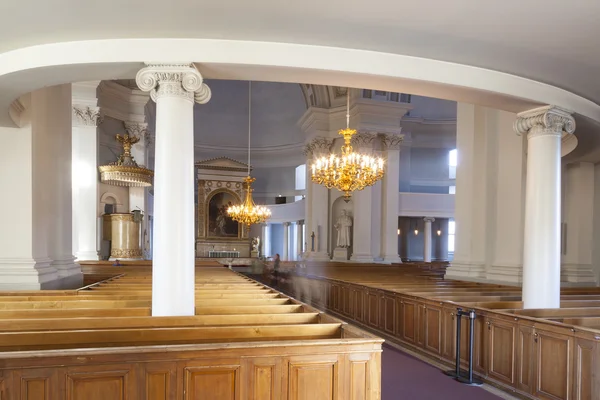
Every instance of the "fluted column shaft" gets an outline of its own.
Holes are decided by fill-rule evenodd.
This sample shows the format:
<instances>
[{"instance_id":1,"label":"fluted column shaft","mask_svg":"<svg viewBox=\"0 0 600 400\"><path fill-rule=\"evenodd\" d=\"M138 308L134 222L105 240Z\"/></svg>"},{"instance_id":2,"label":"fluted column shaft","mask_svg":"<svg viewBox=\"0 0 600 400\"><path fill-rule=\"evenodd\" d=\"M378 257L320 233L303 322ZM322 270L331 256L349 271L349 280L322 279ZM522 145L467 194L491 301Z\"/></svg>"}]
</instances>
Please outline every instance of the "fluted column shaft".
<instances>
[{"instance_id":1,"label":"fluted column shaft","mask_svg":"<svg viewBox=\"0 0 600 400\"><path fill-rule=\"evenodd\" d=\"M148 66L139 71L135 81L142 91L150 91L151 97L156 103L156 124L154 194L154 235L153 260L152 316L189 316L195 314L195 284L194 219L189 216L194 216L194 136L193 113L194 101L204 105L210 98L210 91L197 70L188 64L166 65L158 64Z\"/></svg>"},{"instance_id":2,"label":"fluted column shaft","mask_svg":"<svg viewBox=\"0 0 600 400\"><path fill-rule=\"evenodd\" d=\"M528 143L524 240L523 275L523 296L524 308L560 308L560 229L561 207L561 139L564 134L572 134L575 129L575 122L572 116L566 111L554 106L547 106L518 114L514 129L519 133L527 135Z\"/></svg>"},{"instance_id":3,"label":"fluted column shaft","mask_svg":"<svg viewBox=\"0 0 600 400\"><path fill-rule=\"evenodd\" d=\"M300 261L303 251L303 242L304 244L303 235L303 227L304 221L300 220L296 222L296 259Z\"/></svg>"}]
</instances>

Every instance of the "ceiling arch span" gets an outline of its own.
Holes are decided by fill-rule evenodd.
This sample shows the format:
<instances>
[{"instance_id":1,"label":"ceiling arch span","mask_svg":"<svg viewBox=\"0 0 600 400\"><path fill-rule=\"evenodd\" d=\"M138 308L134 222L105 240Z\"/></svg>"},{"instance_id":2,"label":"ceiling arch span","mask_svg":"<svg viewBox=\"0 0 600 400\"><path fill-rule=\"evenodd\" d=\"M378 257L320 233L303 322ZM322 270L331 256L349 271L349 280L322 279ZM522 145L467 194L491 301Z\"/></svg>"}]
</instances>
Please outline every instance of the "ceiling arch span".
<instances>
[{"instance_id":1,"label":"ceiling arch span","mask_svg":"<svg viewBox=\"0 0 600 400\"><path fill-rule=\"evenodd\" d=\"M359 87L406 93L479 104L513 112L518 112L544 104L556 105L600 122L600 106L578 95L553 86L513 75L471 66L388 53L342 48L281 43L207 39L108 39L48 44L19 49L0 54L0 126L15 126L9 115L10 104L21 95L45 86L78 81L110 79L131 79L143 65L142 61L180 62L187 60L195 60L205 78L288 82L347 87Z\"/></svg>"}]
</instances>

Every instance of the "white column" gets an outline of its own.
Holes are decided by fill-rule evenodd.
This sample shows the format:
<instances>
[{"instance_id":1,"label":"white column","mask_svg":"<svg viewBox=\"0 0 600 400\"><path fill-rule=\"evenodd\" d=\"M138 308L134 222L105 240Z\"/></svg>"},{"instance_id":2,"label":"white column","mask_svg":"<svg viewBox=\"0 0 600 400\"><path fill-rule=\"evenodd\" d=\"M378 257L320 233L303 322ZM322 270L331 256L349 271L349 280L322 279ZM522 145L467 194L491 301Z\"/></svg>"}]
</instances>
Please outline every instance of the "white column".
<instances>
[{"instance_id":1,"label":"white column","mask_svg":"<svg viewBox=\"0 0 600 400\"><path fill-rule=\"evenodd\" d=\"M309 259L314 260L325 261L330 259L327 249L328 234L329 196L329 190L324 186L314 183L309 179L311 174L310 165L307 165L307 177L308 175L307 192L310 197L306 201L310 201L311 205L307 206L310 213L311 222L310 223L311 232L306 234L311 236L314 231L315 237L314 250L309 255ZM307 154L311 154L311 158L317 158L328 153L333 140L325 138L316 138L307 145ZM309 241L309 249L311 246L312 238Z\"/></svg>"},{"instance_id":2,"label":"white column","mask_svg":"<svg viewBox=\"0 0 600 400\"><path fill-rule=\"evenodd\" d=\"M125 128L129 136L133 136L141 139L131 148L131 153L138 165L143 166L147 166L146 138L147 132L147 124L138 122L124 122ZM139 246L145 252L143 240L144 236L144 232L147 228L148 215L147 210L146 196L147 188L145 187L129 187L129 211L137 210L141 210L144 216L140 228L139 236L140 240Z\"/></svg>"},{"instance_id":3,"label":"white column","mask_svg":"<svg viewBox=\"0 0 600 400\"><path fill-rule=\"evenodd\" d=\"M352 253L351 260L357 262L373 262L373 254L371 246L372 226L371 222L372 196L372 187L366 187L365 189L352 193L353 209L353 222ZM352 141L352 145L360 152L364 154L372 151L373 142L376 136L375 134L361 132L353 136Z\"/></svg>"},{"instance_id":4,"label":"white column","mask_svg":"<svg viewBox=\"0 0 600 400\"><path fill-rule=\"evenodd\" d=\"M383 233L382 236L382 253L385 263L401 263L398 246L398 236L397 232L398 226L399 181L400 179L400 149L403 139L403 135L386 135L382 137L382 143L384 147L384 156L386 160L385 171L382 188L383 192L382 201L382 220L381 224Z\"/></svg>"},{"instance_id":5,"label":"white column","mask_svg":"<svg viewBox=\"0 0 600 400\"><path fill-rule=\"evenodd\" d=\"M423 219L425 223L424 226L424 262L431 262L432 246L432 223L436 219L427 217Z\"/></svg>"},{"instance_id":6,"label":"white column","mask_svg":"<svg viewBox=\"0 0 600 400\"><path fill-rule=\"evenodd\" d=\"M93 82L88 88L93 91L93 99L89 102L82 102L80 98L74 98L72 121L72 173L73 229L73 249L78 260L99 260L97 243L98 226L98 172L97 167L98 145L97 126L100 114L99 108L95 106L96 101L95 88L98 82ZM73 84L73 91L77 90L81 84Z\"/></svg>"},{"instance_id":7,"label":"white column","mask_svg":"<svg viewBox=\"0 0 600 400\"><path fill-rule=\"evenodd\" d=\"M210 89L204 84L201 74L189 64L166 65L162 64L149 64L136 75L136 82L142 91L150 91L151 97L156 103L156 128L154 194L154 225L152 311L152 316L188 316L195 314L195 284L194 213L194 122L193 113L194 101L204 105L210 98Z\"/></svg>"},{"instance_id":8,"label":"white column","mask_svg":"<svg viewBox=\"0 0 600 400\"><path fill-rule=\"evenodd\" d=\"M523 271L523 300L525 309L536 308L560 308L560 230L561 208L561 139L563 134L572 134L575 129L575 121L567 111L553 106L546 106L518 114L514 127L519 134L527 134L528 144L525 217Z\"/></svg>"},{"instance_id":9,"label":"white column","mask_svg":"<svg viewBox=\"0 0 600 400\"><path fill-rule=\"evenodd\" d=\"M298 220L300 221L296 221L296 226L295 224L296 230L296 260L301 260L303 251L303 245L304 241L303 236L303 229L302 229L304 222L303 220Z\"/></svg>"},{"instance_id":10,"label":"white column","mask_svg":"<svg viewBox=\"0 0 600 400\"><path fill-rule=\"evenodd\" d=\"M284 222L283 225L283 249L282 260L285 261L289 261L290 236L289 234L290 232L290 222Z\"/></svg>"},{"instance_id":11,"label":"white column","mask_svg":"<svg viewBox=\"0 0 600 400\"><path fill-rule=\"evenodd\" d=\"M266 256L267 245L266 247L267 241L267 232L268 224L264 223L262 224L261 225L261 243L260 254L261 258Z\"/></svg>"}]
</instances>

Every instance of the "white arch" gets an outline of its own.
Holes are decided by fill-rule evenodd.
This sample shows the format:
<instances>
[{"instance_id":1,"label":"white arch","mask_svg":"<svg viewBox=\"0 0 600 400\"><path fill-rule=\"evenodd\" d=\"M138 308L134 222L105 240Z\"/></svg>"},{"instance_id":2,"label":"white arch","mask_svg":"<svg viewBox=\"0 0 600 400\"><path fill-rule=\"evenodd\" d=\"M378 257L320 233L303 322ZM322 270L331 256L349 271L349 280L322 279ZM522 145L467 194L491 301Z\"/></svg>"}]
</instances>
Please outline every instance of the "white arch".
<instances>
[{"instance_id":1,"label":"white arch","mask_svg":"<svg viewBox=\"0 0 600 400\"><path fill-rule=\"evenodd\" d=\"M381 52L320 46L265 42L206 39L111 39L48 44L19 49L0 54L0 126L14 126L9 115L9 104L21 95L44 86L77 81L124 78L131 78L142 66L142 61L165 62L196 61L205 78L230 79L243 79L305 83L368 88L409 93L479 104L513 112L517 112L543 104L554 104L600 122L600 106L580 96L556 87L513 75L465 65Z\"/></svg>"}]
</instances>

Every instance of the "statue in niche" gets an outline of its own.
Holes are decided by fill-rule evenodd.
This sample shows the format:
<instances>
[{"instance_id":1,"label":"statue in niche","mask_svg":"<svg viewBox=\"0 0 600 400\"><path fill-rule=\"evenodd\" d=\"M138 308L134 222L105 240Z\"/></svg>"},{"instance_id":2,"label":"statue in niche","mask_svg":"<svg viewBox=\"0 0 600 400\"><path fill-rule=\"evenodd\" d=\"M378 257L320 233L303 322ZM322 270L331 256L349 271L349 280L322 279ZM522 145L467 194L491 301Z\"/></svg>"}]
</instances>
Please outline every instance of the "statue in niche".
<instances>
[{"instance_id":1,"label":"statue in niche","mask_svg":"<svg viewBox=\"0 0 600 400\"><path fill-rule=\"evenodd\" d=\"M337 240L336 247L343 248L349 248L351 245L351 240L350 242L351 234L352 220L350 216L347 215L347 210L342 210L341 215L338 217L334 226L337 231Z\"/></svg>"},{"instance_id":2,"label":"statue in niche","mask_svg":"<svg viewBox=\"0 0 600 400\"><path fill-rule=\"evenodd\" d=\"M259 250L260 242L260 238L258 237L253 237L252 240L252 250L258 252Z\"/></svg>"}]
</instances>

